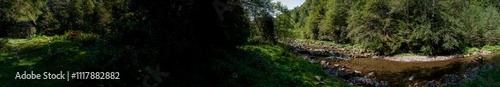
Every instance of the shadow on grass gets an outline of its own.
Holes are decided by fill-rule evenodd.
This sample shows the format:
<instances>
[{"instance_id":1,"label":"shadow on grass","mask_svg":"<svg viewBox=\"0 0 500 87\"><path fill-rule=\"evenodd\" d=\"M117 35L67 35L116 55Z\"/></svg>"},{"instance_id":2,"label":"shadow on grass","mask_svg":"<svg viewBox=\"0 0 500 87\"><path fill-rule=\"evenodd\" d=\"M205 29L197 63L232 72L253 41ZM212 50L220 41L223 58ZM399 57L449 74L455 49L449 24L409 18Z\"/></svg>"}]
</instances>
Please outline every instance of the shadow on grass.
<instances>
[{"instance_id":1,"label":"shadow on grass","mask_svg":"<svg viewBox=\"0 0 500 87\"><path fill-rule=\"evenodd\" d=\"M21 86L90 86L96 86L101 85L105 83L116 83L120 80L73 80L67 81L66 79L60 80L55 80L43 79L44 75L43 72L58 73L62 71L65 75L67 71L73 72L80 71L109 71L109 67L117 66L114 64L109 64L110 60L120 57L115 54L119 54L120 50L114 48L109 46L87 46L85 47L81 44L77 42L67 41L55 41L50 43L35 45L31 45L20 48L16 47L7 47L3 48L0 52L0 70L3 72L0 72L0 86L4 87ZM33 73L42 75L41 79L32 80L20 79L15 79L16 73L18 72L23 75L24 71L30 74L32 70ZM112 84L118 86L120 85Z\"/></svg>"},{"instance_id":2,"label":"shadow on grass","mask_svg":"<svg viewBox=\"0 0 500 87\"><path fill-rule=\"evenodd\" d=\"M334 77L328 77L323 71L319 65L309 63L307 60L300 58L296 55L291 52L291 48L286 45L282 44L272 45L261 44L259 45L247 45L239 47L238 51L217 50L221 54L227 54L224 56L220 56L225 59L216 60L215 65L215 71L223 78L227 79L227 81L224 81L225 86L240 86L240 85L261 87L262 86L300 86L298 87L307 86L348 86L341 82L338 78ZM325 85L317 85L316 82L318 82L315 78L315 76L319 76L324 77Z\"/></svg>"}]
</instances>

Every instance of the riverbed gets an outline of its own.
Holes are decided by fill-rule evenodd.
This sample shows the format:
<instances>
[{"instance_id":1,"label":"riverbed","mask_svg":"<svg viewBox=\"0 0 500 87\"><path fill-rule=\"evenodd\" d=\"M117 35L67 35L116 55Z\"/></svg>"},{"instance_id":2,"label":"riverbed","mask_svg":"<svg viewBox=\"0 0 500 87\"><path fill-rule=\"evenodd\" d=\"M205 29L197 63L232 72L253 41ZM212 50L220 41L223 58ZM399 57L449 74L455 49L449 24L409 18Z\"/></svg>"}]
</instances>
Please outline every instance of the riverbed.
<instances>
[{"instance_id":1,"label":"riverbed","mask_svg":"<svg viewBox=\"0 0 500 87\"><path fill-rule=\"evenodd\" d=\"M343 53L338 53L323 48L335 48L321 45L306 43L294 43L290 45L295 46L295 52L312 63L320 64L328 75L339 77L345 82L353 85L366 86L376 86L380 87L385 86L444 86L448 85L455 86L471 79L476 78L477 73L480 71L484 71L494 69L496 66L494 62L490 62L492 58L496 53L481 54L456 57L454 55L450 56L445 59L435 59L438 57L418 57L421 59L432 60L430 61L396 61L382 57L378 58L369 57L363 58L359 57L355 58L347 56ZM355 53L363 53L361 52L352 52Z\"/></svg>"}]
</instances>

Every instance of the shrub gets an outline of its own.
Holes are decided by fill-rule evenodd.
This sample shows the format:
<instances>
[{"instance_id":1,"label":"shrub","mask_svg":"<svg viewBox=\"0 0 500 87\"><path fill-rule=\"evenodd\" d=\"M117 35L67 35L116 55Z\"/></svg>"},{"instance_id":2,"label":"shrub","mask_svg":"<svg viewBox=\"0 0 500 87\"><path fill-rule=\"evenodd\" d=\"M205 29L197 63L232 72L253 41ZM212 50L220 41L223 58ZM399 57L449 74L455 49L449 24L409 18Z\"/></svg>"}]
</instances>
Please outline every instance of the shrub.
<instances>
[{"instance_id":1,"label":"shrub","mask_svg":"<svg viewBox=\"0 0 500 87\"><path fill-rule=\"evenodd\" d=\"M98 41L100 37L98 34L90 33L86 34L82 34L80 38L77 40L83 43L84 44L92 44Z\"/></svg>"},{"instance_id":2,"label":"shrub","mask_svg":"<svg viewBox=\"0 0 500 87\"><path fill-rule=\"evenodd\" d=\"M74 41L81 42L81 43L86 45L91 44L93 44L99 40L100 40L100 35L92 33L83 33L82 31L76 30L78 31L70 31L66 32L66 39ZM60 39L65 39L63 38L57 38Z\"/></svg>"},{"instance_id":3,"label":"shrub","mask_svg":"<svg viewBox=\"0 0 500 87\"><path fill-rule=\"evenodd\" d=\"M480 50L478 48L474 47L467 47L463 49L462 52L462 53L467 54L475 52L479 52Z\"/></svg>"},{"instance_id":4,"label":"shrub","mask_svg":"<svg viewBox=\"0 0 500 87\"><path fill-rule=\"evenodd\" d=\"M6 43L7 45L8 40L6 39L5 39L0 38L0 49L4 47L5 47Z\"/></svg>"},{"instance_id":5,"label":"shrub","mask_svg":"<svg viewBox=\"0 0 500 87\"><path fill-rule=\"evenodd\" d=\"M67 37L69 36L65 35L56 35L54 36L53 36L52 40L67 40Z\"/></svg>"},{"instance_id":6,"label":"shrub","mask_svg":"<svg viewBox=\"0 0 500 87\"><path fill-rule=\"evenodd\" d=\"M500 49L500 45L493 45L495 46L485 45L487 46L483 46L482 50L483 48L483 50L492 51L499 51Z\"/></svg>"},{"instance_id":7,"label":"shrub","mask_svg":"<svg viewBox=\"0 0 500 87\"><path fill-rule=\"evenodd\" d=\"M83 32L79 30L75 31L68 31L66 32L67 38L67 39L72 40L80 39L81 36Z\"/></svg>"}]
</instances>

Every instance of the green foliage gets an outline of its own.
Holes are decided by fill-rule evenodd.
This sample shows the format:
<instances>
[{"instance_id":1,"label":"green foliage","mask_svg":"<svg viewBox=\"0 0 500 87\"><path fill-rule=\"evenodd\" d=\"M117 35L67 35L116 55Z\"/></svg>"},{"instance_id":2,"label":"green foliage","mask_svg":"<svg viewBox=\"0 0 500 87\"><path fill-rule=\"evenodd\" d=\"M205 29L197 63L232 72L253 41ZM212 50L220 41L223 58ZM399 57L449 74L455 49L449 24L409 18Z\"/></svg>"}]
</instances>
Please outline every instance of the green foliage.
<instances>
[{"instance_id":1,"label":"green foliage","mask_svg":"<svg viewBox=\"0 0 500 87\"><path fill-rule=\"evenodd\" d=\"M137 78L145 76L137 73L142 67L149 66L153 64L162 64L162 71L167 71L177 76L165 78L162 83L163 86L199 86L207 84L222 85L226 79L219 79L212 68L213 61L222 60L226 57L216 57L214 49L235 50L237 46L246 42L251 29L257 32L255 36L260 36L266 41L275 43L275 20L270 13L274 10L272 0L217 0L223 4L223 10L227 10L220 16L214 7L214 0L203 0L199 1L187 0L146 1L142 0L104 0L0 0L0 31L2 37L6 35L7 29L14 29L17 22L34 20L39 35L28 39L9 39L9 46L1 52L0 65L5 66L0 68L4 72L0 73L0 77L9 75L16 71L28 70L51 71L57 70L92 71L114 71L127 72L129 76L123 80L105 81L78 81L61 84L54 84L63 82L51 80L36 82L32 85L49 86L61 86L75 83L84 86L94 86L98 85L111 86L132 86L143 85L137 82ZM301 75L291 72L279 71L268 76L266 71L264 76L279 77L283 76L283 79L275 79L271 81L304 85ZM311 65L299 66L308 63L304 61L294 67L302 67L313 68L314 74L305 73L306 78L313 78L310 76L323 73L318 66ZM2 86L21 86L16 84L9 84L16 80L0 78ZM16 60L10 51L19 47L21 51L20 61ZM290 66L296 63L288 60L289 56L278 54L281 61L285 61ZM256 51L244 51L235 55L261 53ZM264 54L260 57L276 58L270 54ZM280 24L286 24L286 18L282 18ZM280 66L272 69L283 69L288 66ZM270 83L266 79L261 80L263 84ZM284 30L288 25L278 28ZM246 62L241 59L234 62ZM227 67L239 67L237 66L229 66L221 65ZM181 83L193 82L187 85ZM335 79L334 83L341 83ZM21 83L30 83L22 80ZM18 62L23 64L18 66ZM244 83L247 81L238 81ZM231 71L220 70L226 72ZM315 79L307 79L311 81Z\"/></svg>"},{"instance_id":2,"label":"green foliage","mask_svg":"<svg viewBox=\"0 0 500 87\"><path fill-rule=\"evenodd\" d=\"M264 15L264 17L261 17L257 18L258 23L256 29L257 27L257 31L259 34L259 36L261 36L263 40L262 42L263 42L275 43L276 42L275 38L274 27L274 22L272 16L268 14L269 15Z\"/></svg>"},{"instance_id":3,"label":"green foliage","mask_svg":"<svg viewBox=\"0 0 500 87\"><path fill-rule=\"evenodd\" d=\"M488 45L486 45L482 47L483 50L492 51L499 51L500 49L500 45L492 45L494 46Z\"/></svg>"},{"instance_id":4,"label":"green foliage","mask_svg":"<svg viewBox=\"0 0 500 87\"><path fill-rule=\"evenodd\" d=\"M7 39L2 39L4 38L0 39L0 49L4 48L8 41Z\"/></svg>"},{"instance_id":5,"label":"green foliage","mask_svg":"<svg viewBox=\"0 0 500 87\"><path fill-rule=\"evenodd\" d=\"M127 63L121 62L113 63L118 56L115 54L120 54L120 50L113 46L108 45L100 46L83 47L79 45L79 42L75 42L63 39L57 39L54 37L50 37L42 35L38 35L27 39L10 39L5 43L5 47L0 48L0 65L3 65L0 68L3 72L0 73L0 81L1 79L0 86L58 86L76 84L84 86L90 86L98 84L89 84L88 82L76 81L69 82L61 80L51 80L29 81L16 81L5 77L17 72L28 71L34 71L34 73L50 72L55 73L62 70L73 71L96 71L119 70L120 66L116 66L113 64L122 65L130 65ZM126 86L126 83L122 80L117 80L113 81L104 81L100 83L109 86Z\"/></svg>"},{"instance_id":6,"label":"green foliage","mask_svg":"<svg viewBox=\"0 0 500 87\"><path fill-rule=\"evenodd\" d=\"M499 23L499 15L497 1L467 1L445 0L435 1L437 0L376 0L364 1L360 0L348 1L341 1L335 0L331 1L315 0L307 0L303 5L290 11L293 20L291 20L294 28L299 31L292 33L297 33L307 39L318 39L340 43L347 43L360 45L364 48L378 52L387 55L402 53L421 53L427 55L438 55L458 53L463 51L466 46L480 47L486 45L493 45L498 44L500 37L496 34L500 34Z\"/></svg>"},{"instance_id":7,"label":"green foliage","mask_svg":"<svg viewBox=\"0 0 500 87\"><path fill-rule=\"evenodd\" d=\"M271 3L271 0L252 0L248 1L244 0L246 2L242 4L247 7L243 10L245 10L252 20L250 23L251 28L250 41L251 42L273 43L276 43L276 39L275 30L281 31L285 30L282 28L286 28L286 22L282 22L274 23L276 21L270 13L275 11L274 7L275 8L284 8L282 7L277 6L273 3ZM280 24L285 24L284 27L280 27L274 25L279 23ZM287 10L281 9L281 11L285 11ZM282 18L279 20L281 21L284 19ZM279 29L274 29L277 28Z\"/></svg>"},{"instance_id":8,"label":"green foliage","mask_svg":"<svg viewBox=\"0 0 500 87\"><path fill-rule=\"evenodd\" d=\"M80 39L79 40L82 44L87 45L96 45L94 44L98 42L102 39L100 39L100 35L92 33L85 33L87 34L82 34Z\"/></svg>"},{"instance_id":9,"label":"green foliage","mask_svg":"<svg viewBox=\"0 0 500 87\"><path fill-rule=\"evenodd\" d=\"M290 51L291 47L283 47L287 45L246 45L238 47L239 51L233 51L229 52L228 50L217 50L221 54L231 54L223 56L226 59L217 60L214 67L218 74L223 76L220 78L229 78L224 82L225 86L239 86L243 85L248 86L333 86L349 86L339 81L341 80L336 77L327 77L319 66L314 64L309 63L308 61L302 58L298 58L294 53ZM316 85L317 80L313 77L320 76L324 78L325 84L323 85Z\"/></svg>"},{"instance_id":10,"label":"green foliage","mask_svg":"<svg viewBox=\"0 0 500 87\"><path fill-rule=\"evenodd\" d=\"M57 33L60 29L61 25L58 20L54 18L54 14L50 12L49 12L42 14L37 20L37 25L39 30L39 34L52 35L58 34ZM47 7L46 10L49 10Z\"/></svg>"},{"instance_id":11,"label":"green foliage","mask_svg":"<svg viewBox=\"0 0 500 87\"><path fill-rule=\"evenodd\" d=\"M76 40L80 39L83 33L84 32L78 30L76 31L67 31L66 34L68 40Z\"/></svg>"},{"instance_id":12,"label":"green foliage","mask_svg":"<svg viewBox=\"0 0 500 87\"><path fill-rule=\"evenodd\" d=\"M297 33L293 33L294 31L291 19L291 13L286 6L282 5L281 2L277 2L275 8L277 8L279 12L276 15L276 17L274 23L275 30L274 32L277 37L290 38L297 38L298 35L294 35Z\"/></svg>"},{"instance_id":13,"label":"green foliage","mask_svg":"<svg viewBox=\"0 0 500 87\"><path fill-rule=\"evenodd\" d=\"M58 35L52 36L52 39L55 40L69 40L66 38L68 38L67 34L63 34L65 35Z\"/></svg>"},{"instance_id":14,"label":"green foliage","mask_svg":"<svg viewBox=\"0 0 500 87\"><path fill-rule=\"evenodd\" d=\"M320 26L319 29L319 34L320 39L326 40L330 40L336 42L346 43L348 39L347 38L343 38L347 36L347 26L348 24L346 23L348 14L347 12L349 9L349 5L343 0L336 0L334 1L329 1L327 5L324 9L326 9L325 18L321 20Z\"/></svg>"},{"instance_id":15,"label":"green foliage","mask_svg":"<svg viewBox=\"0 0 500 87\"><path fill-rule=\"evenodd\" d=\"M321 18L321 16L320 16L318 11L314 11L314 12L311 17L310 15L307 19L306 26L305 24L306 29L306 33L304 34L306 34L305 38L310 39L318 40L316 39L318 39L319 31L318 24L319 26L319 21Z\"/></svg>"},{"instance_id":16,"label":"green foliage","mask_svg":"<svg viewBox=\"0 0 500 87\"><path fill-rule=\"evenodd\" d=\"M463 49L462 48L462 53L467 54L475 52L479 52L480 50L478 48L474 47L467 47Z\"/></svg>"}]
</instances>

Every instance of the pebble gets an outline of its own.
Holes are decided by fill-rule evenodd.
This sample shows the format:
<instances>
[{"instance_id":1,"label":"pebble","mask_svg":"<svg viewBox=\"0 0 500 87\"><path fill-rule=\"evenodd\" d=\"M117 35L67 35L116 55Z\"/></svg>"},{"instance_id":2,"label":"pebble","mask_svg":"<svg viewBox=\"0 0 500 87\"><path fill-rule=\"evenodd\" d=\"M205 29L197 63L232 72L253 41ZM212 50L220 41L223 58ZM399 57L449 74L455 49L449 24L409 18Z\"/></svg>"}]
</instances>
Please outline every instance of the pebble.
<instances>
[{"instance_id":1,"label":"pebble","mask_svg":"<svg viewBox=\"0 0 500 87\"><path fill-rule=\"evenodd\" d=\"M336 67L340 66L340 64L334 64L334 67Z\"/></svg>"},{"instance_id":2,"label":"pebble","mask_svg":"<svg viewBox=\"0 0 500 87\"><path fill-rule=\"evenodd\" d=\"M374 76L375 72L369 72L367 76L366 74L366 77L370 77Z\"/></svg>"},{"instance_id":3,"label":"pebble","mask_svg":"<svg viewBox=\"0 0 500 87\"><path fill-rule=\"evenodd\" d=\"M322 81L322 77L320 76L315 76L316 80L321 81Z\"/></svg>"},{"instance_id":4,"label":"pebble","mask_svg":"<svg viewBox=\"0 0 500 87\"><path fill-rule=\"evenodd\" d=\"M411 81L414 79L414 76L411 76L407 79Z\"/></svg>"},{"instance_id":5,"label":"pebble","mask_svg":"<svg viewBox=\"0 0 500 87\"><path fill-rule=\"evenodd\" d=\"M361 74L363 72L355 70L353 71L357 74Z\"/></svg>"}]
</instances>

